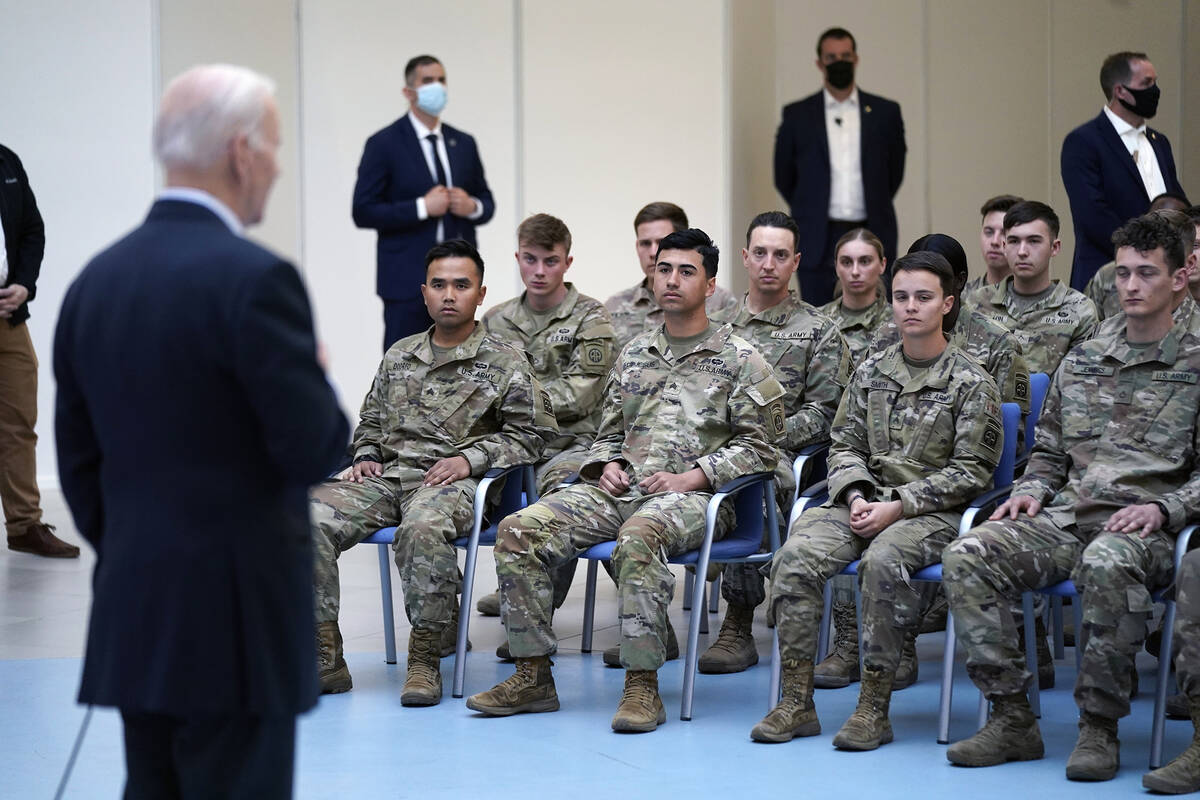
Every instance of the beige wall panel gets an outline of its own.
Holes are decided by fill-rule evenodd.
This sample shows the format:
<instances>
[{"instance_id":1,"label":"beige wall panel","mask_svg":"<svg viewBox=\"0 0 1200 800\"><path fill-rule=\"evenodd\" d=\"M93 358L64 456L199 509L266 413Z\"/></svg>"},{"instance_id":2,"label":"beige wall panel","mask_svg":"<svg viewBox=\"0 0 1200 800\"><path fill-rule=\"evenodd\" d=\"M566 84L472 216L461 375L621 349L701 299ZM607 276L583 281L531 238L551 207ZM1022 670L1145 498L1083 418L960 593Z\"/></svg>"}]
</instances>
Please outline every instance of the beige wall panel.
<instances>
[{"instance_id":1,"label":"beige wall panel","mask_svg":"<svg viewBox=\"0 0 1200 800\"><path fill-rule=\"evenodd\" d=\"M383 332L381 304L375 294L375 231L355 229L351 216L351 197L363 146L369 136L408 111L402 95L404 64L414 55L431 52L444 62L447 71L449 100L444 121L475 136L497 206L493 221L479 229L479 245L488 267L489 300L511 295L513 286L501 269L511 261L511 239L516 220L514 154L513 21L511 4L484 0L467 0L450 4L424 4L417 15L412 5L384 0L302 1L300 7L303 114L304 223L306 275L317 313L319 328L330 352L332 375L347 408L357 408L378 366Z\"/></svg>"},{"instance_id":2,"label":"beige wall panel","mask_svg":"<svg viewBox=\"0 0 1200 800\"><path fill-rule=\"evenodd\" d=\"M929 231L929 211L926 192L927 154L925 147L926 132L925 47L923 37L923 2L919 0L893 0L887 3L858 0L830 3L819 0L776 0L776 106L773 125L778 127L781 107L821 89L821 74L815 65L815 44L820 33L831 26L845 27L854 34L860 59L856 80L863 90L898 101L902 108L908 151L904 181L896 197L900 247L905 250L909 242Z\"/></svg>"},{"instance_id":3,"label":"beige wall panel","mask_svg":"<svg viewBox=\"0 0 1200 800\"><path fill-rule=\"evenodd\" d=\"M1200 0L1187 0L1184 9L1184 24L1181 32L1184 39L1181 91L1182 101L1180 115L1182 127L1181 140L1175 147L1175 154L1180 173L1180 179L1192 202L1200 204L1200 122L1200 66Z\"/></svg>"},{"instance_id":4,"label":"beige wall panel","mask_svg":"<svg viewBox=\"0 0 1200 800\"><path fill-rule=\"evenodd\" d=\"M272 78L277 84L276 94L280 112L282 143L278 157L281 174L273 190L263 224L250 230L250 236L294 260L300 258L300 149L295 4L292 0L259 0L249 3L238 0L159 0L159 22L160 86L165 87L170 80L193 65L204 63L230 63L249 67Z\"/></svg>"},{"instance_id":5,"label":"beige wall panel","mask_svg":"<svg viewBox=\"0 0 1200 800\"><path fill-rule=\"evenodd\" d=\"M573 231L575 262L570 275L581 291L601 299L636 282L640 275L634 250L633 217L641 206L656 199L676 202L685 208L693 225L709 231L725 254L718 280L725 285L732 243L727 234L726 142L724 128L725 47L722 0L671 0L649 3L638 0L615 0L602 4L525 0L522 4L524 205L515 216L542 211L561 217ZM507 230L511 254L513 231Z\"/></svg>"},{"instance_id":6,"label":"beige wall panel","mask_svg":"<svg viewBox=\"0 0 1200 800\"><path fill-rule=\"evenodd\" d=\"M775 96L775 10L773 0L729 0L730 80L729 158L731 234L729 258L731 285L740 292L746 290L747 280L738 250L744 243L743 231L755 214L769 210L787 210L783 201L773 187L773 147L779 112Z\"/></svg>"},{"instance_id":7,"label":"beige wall panel","mask_svg":"<svg viewBox=\"0 0 1200 800\"><path fill-rule=\"evenodd\" d=\"M1044 0L1010 0L1002 9L989 0L931 0L928 4L928 41L940 44L928 48L929 190L931 230L956 236L964 246L973 276L984 271L978 244L980 221L978 210L985 199L1004 192L1046 200L1051 180L1047 172L1052 159L1046 110L1045 91L1049 84L1049 10ZM912 240L902 241L902 250Z\"/></svg>"},{"instance_id":8,"label":"beige wall panel","mask_svg":"<svg viewBox=\"0 0 1200 800\"><path fill-rule=\"evenodd\" d=\"M1052 175L1050 202L1063 220L1063 251L1054 264L1055 277L1069 278L1074 239L1069 205L1061 179L1060 158L1063 139L1074 128L1097 115L1105 102L1098 78L1101 63L1108 54L1123 50L1145 51L1153 62L1163 85L1163 94L1158 114L1150 124L1169 138L1176 154L1181 140L1181 89L1183 82L1181 43L1182 4L1177 0L1154 2L1132 2L1128 0L1053 0L1051 7L1051 52L1050 123Z\"/></svg>"}]
</instances>

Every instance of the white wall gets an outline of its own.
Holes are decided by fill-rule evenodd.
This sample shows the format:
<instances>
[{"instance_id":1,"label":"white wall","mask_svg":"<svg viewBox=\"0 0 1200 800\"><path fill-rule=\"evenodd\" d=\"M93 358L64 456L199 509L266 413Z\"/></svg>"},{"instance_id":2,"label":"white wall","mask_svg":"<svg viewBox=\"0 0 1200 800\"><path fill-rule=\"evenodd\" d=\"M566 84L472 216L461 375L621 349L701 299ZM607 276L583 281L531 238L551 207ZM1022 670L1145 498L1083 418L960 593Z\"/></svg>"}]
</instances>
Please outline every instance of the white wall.
<instances>
[{"instance_id":1,"label":"white wall","mask_svg":"<svg viewBox=\"0 0 1200 800\"><path fill-rule=\"evenodd\" d=\"M39 362L38 473L43 488L58 484L53 439L54 384L51 367L51 342L60 302L70 281L93 254L140 222L154 194L154 170L149 148L154 90L151 6L144 0L111 0L99 5L66 0L0 1L3 38L0 54L0 107L3 111L0 139L21 157L45 222L47 245L29 325Z\"/></svg>"}]
</instances>

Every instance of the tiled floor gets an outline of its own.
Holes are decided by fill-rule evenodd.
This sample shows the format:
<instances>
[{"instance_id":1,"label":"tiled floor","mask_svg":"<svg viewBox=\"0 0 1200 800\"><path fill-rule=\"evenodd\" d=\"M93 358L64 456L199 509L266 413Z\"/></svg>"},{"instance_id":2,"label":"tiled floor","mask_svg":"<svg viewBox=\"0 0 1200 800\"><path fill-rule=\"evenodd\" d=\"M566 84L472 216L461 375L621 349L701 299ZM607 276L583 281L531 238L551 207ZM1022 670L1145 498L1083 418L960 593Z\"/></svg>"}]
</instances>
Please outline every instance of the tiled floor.
<instances>
[{"instance_id":1,"label":"tiled floor","mask_svg":"<svg viewBox=\"0 0 1200 800\"><path fill-rule=\"evenodd\" d=\"M669 722L653 735L621 736L608 729L624 673L603 667L598 653L579 653L584 570L580 568L574 593L555 618L562 642L555 670L562 711L502 719L481 719L452 697L429 709L403 709L398 702L404 665L385 665L375 549L361 546L342 556L343 630L355 685L350 693L325 698L300 724L296 793L299 798L415 797L419 798L565 796L633 799L673 794L718 797L766 796L907 797L1125 797L1142 792L1139 780L1147 762L1153 664L1146 656L1140 665L1144 690L1122 728L1124 766L1116 780L1102 784L1074 784L1063 779L1063 764L1074 742L1076 713L1069 693L1075 667L1071 650L1058 669L1059 688L1043 695L1047 759L980 770L951 768L935 738L941 636L924 636L920 642L922 678L916 686L895 695L891 708L897 741L872 753L842 753L831 748L831 738L855 704L856 689L817 692L817 702L824 729L820 736L777 746L753 744L747 732L765 712L770 638L764 625L757 630L762 663L739 676L699 676L693 721L678 720L682 662L671 662L659 672ZM86 619L92 558L86 553L78 562L51 561L0 550L0 798L52 797L85 712L74 704ZM64 797L118 797L123 777L119 719L111 709L96 709ZM491 656L502 635L498 621L472 614L467 694L485 689L512 671ZM963 674L960 656L952 732L954 739L971 733L977 695ZM613 591L602 575L595 646L597 650L616 642ZM59 497L47 496L47 517L67 539L76 540ZM1174 754L1190 740L1190 725L1168 721L1167 753ZM677 601L671 613L678 631L686 630L686 618ZM494 573L480 569L479 591L494 588ZM400 648L404 651L407 633L397 596ZM443 678L448 691L454 659L443 660Z\"/></svg>"}]
</instances>

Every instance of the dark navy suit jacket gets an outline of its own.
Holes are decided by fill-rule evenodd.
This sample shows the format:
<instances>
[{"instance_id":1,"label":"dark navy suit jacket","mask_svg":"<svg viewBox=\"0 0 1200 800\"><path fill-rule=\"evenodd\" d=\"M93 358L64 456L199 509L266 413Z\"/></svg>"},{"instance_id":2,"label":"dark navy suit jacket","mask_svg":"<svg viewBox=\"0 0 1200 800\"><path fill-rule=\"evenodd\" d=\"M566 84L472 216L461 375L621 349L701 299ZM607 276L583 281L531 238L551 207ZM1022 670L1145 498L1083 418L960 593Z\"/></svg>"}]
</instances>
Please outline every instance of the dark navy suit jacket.
<instances>
[{"instance_id":1,"label":"dark navy suit jacket","mask_svg":"<svg viewBox=\"0 0 1200 800\"><path fill-rule=\"evenodd\" d=\"M424 281L424 257L436 240L438 218L417 219L416 202L436 184L407 114L367 139L359 166L351 213L357 227L377 229L377 295L386 300L401 300L419 297L419 287ZM476 245L475 226L491 220L495 209L474 138L444 123L441 130L449 162L451 182L483 203L483 215L474 221L448 214L442 217L445 239L461 238Z\"/></svg>"},{"instance_id":2,"label":"dark navy suit jacket","mask_svg":"<svg viewBox=\"0 0 1200 800\"><path fill-rule=\"evenodd\" d=\"M1130 219L1147 212L1150 202L1137 166L1112 124L1102 110L1097 117L1076 128L1065 138L1061 153L1061 174L1069 200L1074 225L1075 245L1071 281L1072 288L1082 291L1099 268L1113 259L1114 253L1111 237L1114 231ZM1162 133L1147 127L1147 136L1156 155L1167 192L1182 193L1169 141Z\"/></svg>"},{"instance_id":3,"label":"dark navy suit jacket","mask_svg":"<svg viewBox=\"0 0 1200 800\"><path fill-rule=\"evenodd\" d=\"M54 343L57 448L62 488L80 532L98 553L80 701L135 711L190 716L221 714L293 715L312 706L317 698L311 551L307 489L336 466L348 442L349 426L316 359L310 307L295 267L233 232L208 208L183 201L159 200L141 226L92 259L65 295Z\"/></svg>"},{"instance_id":4,"label":"dark navy suit jacket","mask_svg":"<svg viewBox=\"0 0 1200 800\"><path fill-rule=\"evenodd\" d=\"M824 92L820 92L784 107L775 145L774 162L775 186L787 202L800 230L801 269L817 269L826 245L831 180L828 141L826 130ZM861 163L868 228L882 240L889 263L894 258L897 246L897 223L893 199L903 179L906 153L903 123L899 104L893 101L865 92L859 89Z\"/></svg>"}]
</instances>

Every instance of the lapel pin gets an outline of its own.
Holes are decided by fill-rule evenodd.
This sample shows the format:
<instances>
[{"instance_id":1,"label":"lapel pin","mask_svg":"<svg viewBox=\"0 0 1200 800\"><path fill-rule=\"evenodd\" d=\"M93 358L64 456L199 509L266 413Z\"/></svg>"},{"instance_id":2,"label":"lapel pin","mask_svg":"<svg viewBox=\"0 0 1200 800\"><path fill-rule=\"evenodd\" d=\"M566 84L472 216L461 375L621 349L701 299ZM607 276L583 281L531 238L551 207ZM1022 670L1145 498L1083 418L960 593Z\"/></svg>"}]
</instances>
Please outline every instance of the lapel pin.
<instances>
[{"instance_id":1,"label":"lapel pin","mask_svg":"<svg viewBox=\"0 0 1200 800\"><path fill-rule=\"evenodd\" d=\"M448 145L452 147L456 145L456 139L451 137L448 141Z\"/></svg>"},{"instance_id":2,"label":"lapel pin","mask_svg":"<svg viewBox=\"0 0 1200 800\"><path fill-rule=\"evenodd\" d=\"M867 113L871 113L872 109L869 105L864 106L864 111Z\"/></svg>"}]
</instances>

